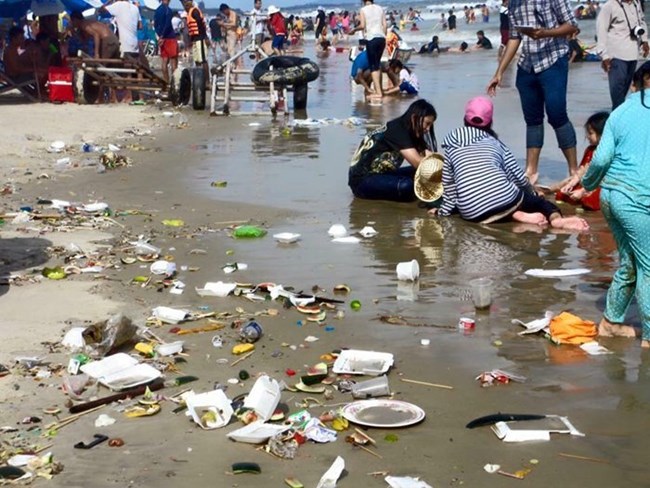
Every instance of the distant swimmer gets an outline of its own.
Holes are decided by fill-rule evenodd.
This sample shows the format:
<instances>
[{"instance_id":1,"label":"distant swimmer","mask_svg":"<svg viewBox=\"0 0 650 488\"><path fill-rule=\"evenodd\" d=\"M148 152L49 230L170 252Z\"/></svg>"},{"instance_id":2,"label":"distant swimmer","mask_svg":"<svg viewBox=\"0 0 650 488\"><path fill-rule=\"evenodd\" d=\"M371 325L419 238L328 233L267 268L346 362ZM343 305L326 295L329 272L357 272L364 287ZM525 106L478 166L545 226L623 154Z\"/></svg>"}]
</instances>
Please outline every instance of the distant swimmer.
<instances>
[{"instance_id":1,"label":"distant swimmer","mask_svg":"<svg viewBox=\"0 0 650 488\"><path fill-rule=\"evenodd\" d=\"M477 42L475 46L476 49L492 49L492 44L490 40L486 37L483 30L480 30L476 32L477 38Z\"/></svg>"},{"instance_id":2,"label":"distant swimmer","mask_svg":"<svg viewBox=\"0 0 650 488\"><path fill-rule=\"evenodd\" d=\"M447 22L449 31L455 31L457 27L457 18L453 10L449 10L448 13L448 20Z\"/></svg>"},{"instance_id":3,"label":"distant swimmer","mask_svg":"<svg viewBox=\"0 0 650 488\"><path fill-rule=\"evenodd\" d=\"M458 48L456 48L452 47L447 49L447 52L452 53L468 53L469 51L469 47L468 43L463 41Z\"/></svg>"}]
</instances>

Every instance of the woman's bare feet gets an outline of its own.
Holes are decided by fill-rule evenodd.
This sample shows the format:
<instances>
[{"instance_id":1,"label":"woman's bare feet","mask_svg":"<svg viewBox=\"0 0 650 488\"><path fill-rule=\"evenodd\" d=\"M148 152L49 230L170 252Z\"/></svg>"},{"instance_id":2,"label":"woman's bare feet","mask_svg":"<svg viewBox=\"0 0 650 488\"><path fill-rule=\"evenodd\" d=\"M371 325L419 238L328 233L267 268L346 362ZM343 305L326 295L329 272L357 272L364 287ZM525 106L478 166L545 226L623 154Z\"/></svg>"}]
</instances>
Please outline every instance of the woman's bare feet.
<instances>
[{"instance_id":1,"label":"woman's bare feet","mask_svg":"<svg viewBox=\"0 0 650 488\"><path fill-rule=\"evenodd\" d=\"M521 211L517 211L512 214L513 221L542 226L548 224L546 217L541 213L528 213Z\"/></svg>"},{"instance_id":2,"label":"woman's bare feet","mask_svg":"<svg viewBox=\"0 0 650 488\"><path fill-rule=\"evenodd\" d=\"M598 328L598 332L599 336L604 337L619 337L632 338L636 337L636 331L632 326L620 324L614 324L610 322L606 319L602 318ZM647 340L642 342L648 342ZM647 346L650 347L650 344Z\"/></svg>"},{"instance_id":3,"label":"woman's bare feet","mask_svg":"<svg viewBox=\"0 0 650 488\"><path fill-rule=\"evenodd\" d=\"M570 217L558 217L551 220L551 225L553 228L560 229L576 231L580 232L589 230L589 224L583 219L579 217L574 216Z\"/></svg>"}]
</instances>

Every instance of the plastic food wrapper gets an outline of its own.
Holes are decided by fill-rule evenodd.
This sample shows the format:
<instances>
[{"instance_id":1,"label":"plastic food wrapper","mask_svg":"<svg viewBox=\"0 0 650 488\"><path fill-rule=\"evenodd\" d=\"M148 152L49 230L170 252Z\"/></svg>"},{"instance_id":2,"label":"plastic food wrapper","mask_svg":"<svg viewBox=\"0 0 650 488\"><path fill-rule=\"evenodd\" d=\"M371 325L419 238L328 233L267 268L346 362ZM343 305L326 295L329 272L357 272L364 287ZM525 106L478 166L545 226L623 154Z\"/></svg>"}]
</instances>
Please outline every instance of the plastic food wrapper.
<instances>
[{"instance_id":1,"label":"plastic food wrapper","mask_svg":"<svg viewBox=\"0 0 650 488\"><path fill-rule=\"evenodd\" d=\"M129 318L121 314L112 315L107 321L98 322L86 328L82 334L85 344L92 348L90 355L94 357L103 357L112 350L120 347L132 341L136 334L138 329Z\"/></svg>"},{"instance_id":2,"label":"plastic food wrapper","mask_svg":"<svg viewBox=\"0 0 650 488\"><path fill-rule=\"evenodd\" d=\"M507 384L512 381L519 382L526 382L526 377L507 372L499 369L495 369L493 370L484 372L477 376L475 379L480 382L482 387L488 387L498 383Z\"/></svg>"},{"instance_id":3,"label":"plastic food wrapper","mask_svg":"<svg viewBox=\"0 0 650 488\"><path fill-rule=\"evenodd\" d=\"M360 374L372 376L377 376L386 373L394 363L394 356L389 353L370 351L348 349L350 350L343 350L334 363L332 371L337 374Z\"/></svg>"},{"instance_id":4,"label":"plastic food wrapper","mask_svg":"<svg viewBox=\"0 0 650 488\"><path fill-rule=\"evenodd\" d=\"M271 438L288 430L291 426L280 424L268 424L258 420L227 434L227 437L235 441L254 444L259 444L265 442Z\"/></svg>"},{"instance_id":5,"label":"plastic food wrapper","mask_svg":"<svg viewBox=\"0 0 650 488\"><path fill-rule=\"evenodd\" d=\"M210 430L223 427L229 423L233 413L231 402L226 396L223 390L218 389L209 392L198 394L191 394L184 397L187 408L186 415L191 416L195 423L205 430Z\"/></svg>"},{"instance_id":6,"label":"plastic food wrapper","mask_svg":"<svg viewBox=\"0 0 650 488\"><path fill-rule=\"evenodd\" d=\"M342 474L345 468L345 462L342 457L338 456L330 467L323 475L320 480L316 488L336 488L338 480Z\"/></svg>"},{"instance_id":7,"label":"plastic food wrapper","mask_svg":"<svg viewBox=\"0 0 650 488\"><path fill-rule=\"evenodd\" d=\"M518 333L518 335L534 334L535 333L543 332L550 335L550 328L549 328L551 321L555 314L550 311L546 311L543 318L534 320L526 323L520 320L516 319L512 319L512 323L523 326L526 330Z\"/></svg>"},{"instance_id":8,"label":"plastic food wrapper","mask_svg":"<svg viewBox=\"0 0 650 488\"><path fill-rule=\"evenodd\" d=\"M169 307L160 306L153 309L152 313L154 317L164 323L173 324L177 324L189 319L190 313L188 310L176 309Z\"/></svg>"},{"instance_id":9,"label":"plastic food wrapper","mask_svg":"<svg viewBox=\"0 0 650 488\"><path fill-rule=\"evenodd\" d=\"M196 291L199 296L204 296L225 297L229 295L237 287L236 283L225 283L220 281L218 282L206 282L203 288L196 288Z\"/></svg>"},{"instance_id":10,"label":"plastic food wrapper","mask_svg":"<svg viewBox=\"0 0 650 488\"><path fill-rule=\"evenodd\" d=\"M388 484L391 488L433 488L427 482L422 481L418 478L407 476L400 477L392 476L386 476L384 479Z\"/></svg>"},{"instance_id":11,"label":"plastic food wrapper","mask_svg":"<svg viewBox=\"0 0 650 488\"><path fill-rule=\"evenodd\" d=\"M590 355L603 355L612 354L612 351L609 350L595 341L591 341L593 342L588 342L581 345L579 347Z\"/></svg>"},{"instance_id":12,"label":"plastic food wrapper","mask_svg":"<svg viewBox=\"0 0 650 488\"><path fill-rule=\"evenodd\" d=\"M322 424L318 418L312 418L303 429L305 437L315 442L322 443L335 442L337 439L337 431L328 428Z\"/></svg>"},{"instance_id":13,"label":"plastic food wrapper","mask_svg":"<svg viewBox=\"0 0 650 488\"><path fill-rule=\"evenodd\" d=\"M505 442L549 441L551 437L550 434L568 434L584 438L585 434L576 429L567 417L556 415L547 415L543 421L538 421L546 423L550 421L555 424L554 426L546 425L546 428L540 429L513 429L509 423L503 422L498 422L491 427L498 438ZM526 425L530 425L532 421L526 421Z\"/></svg>"},{"instance_id":14,"label":"plastic food wrapper","mask_svg":"<svg viewBox=\"0 0 650 488\"><path fill-rule=\"evenodd\" d=\"M102 384L113 390L120 390L136 386L147 383L161 376L161 372L155 368L147 364L138 363L138 360L124 353L118 353L97 361L92 361L80 367L81 371L91 377L96 379Z\"/></svg>"}]
</instances>

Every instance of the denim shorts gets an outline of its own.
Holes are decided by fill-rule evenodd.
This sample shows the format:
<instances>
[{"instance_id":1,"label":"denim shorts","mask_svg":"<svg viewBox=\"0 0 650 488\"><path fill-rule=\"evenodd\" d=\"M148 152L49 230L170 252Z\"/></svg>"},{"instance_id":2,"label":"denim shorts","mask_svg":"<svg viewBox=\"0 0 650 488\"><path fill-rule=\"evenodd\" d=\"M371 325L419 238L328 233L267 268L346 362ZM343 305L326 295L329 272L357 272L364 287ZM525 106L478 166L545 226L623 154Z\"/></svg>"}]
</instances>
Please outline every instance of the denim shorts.
<instances>
[{"instance_id":1,"label":"denim shorts","mask_svg":"<svg viewBox=\"0 0 650 488\"><path fill-rule=\"evenodd\" d=\"M282 50L283 48L286 36L284 35L274 35L272 42L272 47L273 49Z\"/></svg>"}]
</instances>

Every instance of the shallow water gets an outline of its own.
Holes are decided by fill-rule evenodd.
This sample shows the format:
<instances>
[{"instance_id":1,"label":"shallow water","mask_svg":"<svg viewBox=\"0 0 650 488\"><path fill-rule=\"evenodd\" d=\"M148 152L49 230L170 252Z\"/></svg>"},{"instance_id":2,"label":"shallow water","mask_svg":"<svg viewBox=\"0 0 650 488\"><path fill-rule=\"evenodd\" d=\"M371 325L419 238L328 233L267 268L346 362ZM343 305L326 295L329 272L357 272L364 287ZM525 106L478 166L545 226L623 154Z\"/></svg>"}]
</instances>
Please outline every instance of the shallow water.
<instances>
[{"instance_id":1,"label":"shallow water","mask_svg":"<svg viewBox=\"0 0 650 488\"><path fill-rule=\"evenodd\" d=\"M524 460L546 454L555 460L558 450L610 460L612 465L565 462L573 477L593 486L643 486L647 470L643 459L644 433L650 426L649 360L632 341L606 341L615 354L591 358L576 348L555 346L540 337L519 337L511 319L531 320L542 316L545 310L570 310L586 319L599 320L608 283L616 265L615 245L600 214L587 215L593 231L582 235L531 232L510 224L478 226L453 218L429 218L416 205L354 200L346 184L350 156L368 128L331 125L314 128L294 128L286 135L285 122L264 116L256 118L232 118L217 131L194 131L192 148L201 160L185 183L217 201L256 203L296 211L295 215L271 228L269 234L288 231L302 234L300 242L286 246L267 239L233 242L237 261L249 264L249 270L235 277L245 281L274 281L308 291L318 284L328 295L334 285L346 282L363 305L359 312L347 311L359 336L378 335L386 349L405 359L402 367L418 372L419 364L463 375L472 389L471 376L492 367L508 368L529 378L526 384L486 389L479 406L458 408L483 414L512 410L569 415L576 427L589 435L584 439L555 440L543 447L516 446ZM412 63L422 85L422 96L432 101L439 113L435 129L439 140L462 121L463 106L469 97L482 93L496 66L495 51L435 57L413 57ZM348 55L334 52L320 59L321 77L310 86L309 117L345 119L352 116L366 119L371 126L403 113L411 100L391 99L378 108L364 104L358 91L350 92ZM581 126L589 115L609 105L606 80L596 63L572 66L569 90L570 115L579 133L579 154L584 148ZM495 128L523 165L525 129L511 70L495 102ZM486 275L495 281L494 300L489 312L476 314L476 331L466 334L455 329L460 315L475 315L468 291L470 279ZM565 175L566 167L549 126L540 166L542 182L556 181ZM379 234L358 244L332 244L326 229L339 222L353 232L370 223ZM586 276L559 280L525 277L527 268L567 268L586 267L593 271ZM414 284L397 282L395 264L417 258L421 268L420 280ZM471 445L478 459L493 461L489 454L500 447L492 437L485 447L474 445L491 434L460 439L455 449ZM445 350L433 359L419 344L419 337L430 337ZM416 327L381 324L378 317L400 315ZM476 402L475 393L458 391L455 402ZM550 469L545 476L560 486L564 478ZM210 188L206 181L227 180L227 188ZM338 328L347 324L331 321ZM492 477L492 486L502 486Z\"/></svg>"}]
</instances>

